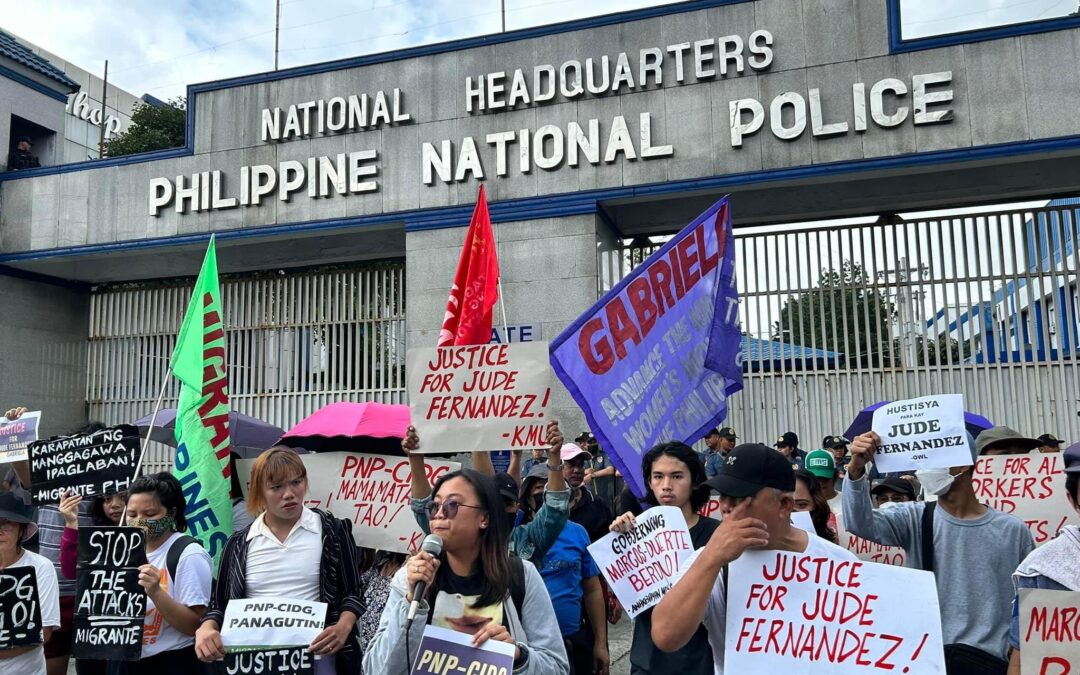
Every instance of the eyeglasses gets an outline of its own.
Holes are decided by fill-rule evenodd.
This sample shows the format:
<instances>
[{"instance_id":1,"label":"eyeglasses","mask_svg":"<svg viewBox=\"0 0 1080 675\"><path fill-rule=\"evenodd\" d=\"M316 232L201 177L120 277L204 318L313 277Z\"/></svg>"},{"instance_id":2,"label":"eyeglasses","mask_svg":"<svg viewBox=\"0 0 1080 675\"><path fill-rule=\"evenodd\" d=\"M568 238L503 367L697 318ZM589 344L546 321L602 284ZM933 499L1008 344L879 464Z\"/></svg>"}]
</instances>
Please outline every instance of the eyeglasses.
<instances>
[{"instance_id":1,"label":"eyeglasses","mask_svg":"<svg viewBox=\"0 0 1080 675\"><path fill-rule=\"evenodd\" d=\"M484 511L483 507L464 504L452 499L444 502L430 502L423 508L429 519L433 519L441 510L445 518L450 519L454 519L458 513L459 507L465 507Z\"/></svg>"}]
</instances>

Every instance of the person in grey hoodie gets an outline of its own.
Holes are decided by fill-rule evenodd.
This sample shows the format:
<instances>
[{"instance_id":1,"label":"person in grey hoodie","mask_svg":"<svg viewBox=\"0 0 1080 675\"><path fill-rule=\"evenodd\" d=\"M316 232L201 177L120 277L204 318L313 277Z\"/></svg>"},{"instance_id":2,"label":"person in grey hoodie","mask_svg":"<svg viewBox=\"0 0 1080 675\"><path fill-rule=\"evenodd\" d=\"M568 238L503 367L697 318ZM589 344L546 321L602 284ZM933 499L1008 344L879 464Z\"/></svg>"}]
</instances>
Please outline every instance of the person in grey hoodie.
<instances>
[{"instance_id":1,"label":"person in grey hoodie","mask_svg":"<svg viewBox=\"0 0 1080 675\"><path fill-rule=\"evenodd\" d=\"M978 453L970 436L971 461L962 466L917 471L916 475L926 492L937 496L936 507L924 502L900 503L889 509L874 509L865 470L880 442L876 433L868 432L857 437L853 442L842 493L842 505L848 530L857 536L888 546L904 547L907 567L934 570L940 603L943 640L946 646L946 661L965 651L963 644L1001 661L992 672L1004 673L1013 593L1011 573L1034 548L1032 536L1022 520L979 503L971 478ZM924 560L923 541L924 510L931 507L933 560Z\"/></svg>"},{"instance_id":2,"label":"person in grey hoodie","mask_svg":"<svg viewBox=\"0 0 1080 675\"><path fill-rule=\"evenodd\" d=\"M532 564L510 555L507 549L508 530L498 489L492 477L467 469L443 475L436 484L427 510L432 534L442 537L443 550L437 557L423 551L408 559L393 577L390 593L377 630L364 655L363 671L370 674L405 675L411 672L426 625L430 624L473 635L472 644L479 646L491 639L515 646L513 669L514 675L568 675L569 666L558 622L542 578ZM423 581L427 586L414 621L409 625L407 615L417 583Z\"/></svg>"}]
</instances>

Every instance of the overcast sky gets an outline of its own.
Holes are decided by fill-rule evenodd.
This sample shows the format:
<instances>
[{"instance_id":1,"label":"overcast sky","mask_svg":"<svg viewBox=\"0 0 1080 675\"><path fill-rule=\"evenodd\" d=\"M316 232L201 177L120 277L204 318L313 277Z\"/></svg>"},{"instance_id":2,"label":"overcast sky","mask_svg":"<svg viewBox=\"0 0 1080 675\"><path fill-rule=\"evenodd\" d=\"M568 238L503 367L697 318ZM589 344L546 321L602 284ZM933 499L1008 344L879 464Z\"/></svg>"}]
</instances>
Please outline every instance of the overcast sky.
<instances>
[{"instance_id":1,"label":"overcast sky","mask_svg":"<svg viewBox=\"0 0 1080 675\"><path fill-rule=\"evenodd\" d=\"M186 85L273 69L274 27L274 0L173 0L166 2L143 0L3 0L0 26L99 76L105 59L110 60L110 81L137 96L148 93L162 99L183 95ZM281 66L290 67L500 31L500 0L282 0ZM1070 14L1080 0L902 0L905 38ZM643 0L506 0L508 30L660 4Z\"/></svg>"}]
</instances>

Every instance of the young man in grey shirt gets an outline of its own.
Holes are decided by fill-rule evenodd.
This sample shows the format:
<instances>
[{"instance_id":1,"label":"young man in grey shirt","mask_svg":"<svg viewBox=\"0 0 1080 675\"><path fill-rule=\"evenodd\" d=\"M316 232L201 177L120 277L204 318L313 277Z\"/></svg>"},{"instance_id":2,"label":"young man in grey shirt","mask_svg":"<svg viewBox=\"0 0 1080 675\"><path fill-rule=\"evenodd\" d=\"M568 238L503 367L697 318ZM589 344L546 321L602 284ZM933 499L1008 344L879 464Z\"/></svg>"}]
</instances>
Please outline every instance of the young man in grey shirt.
<instances>
[{"instance_id":1,"label":"young man in grey shirt","mask_svg":"<svg viewBox=\"0 0 1080 675\"><path fill-rule=\"evenodd\" d=\"M1033 538L1022 520L980 504L972 486L973 465L977 459L975 447L971 442L971 463L964 466L916 472L923 489L938 496L933 518L933 564L940 602L943 641L946 645L965 644L1002 659L1008 659L1008 634L1013 596L1012 572L1034 548ZM926 502L899 503L888 509L873 509L865 468L879 444L880 438L871 431L854 439L843 488L842 504L847 528L855 535L884 545L904 547L908 567L923 569L922 522Z\"/></svg>"}]
</instances>

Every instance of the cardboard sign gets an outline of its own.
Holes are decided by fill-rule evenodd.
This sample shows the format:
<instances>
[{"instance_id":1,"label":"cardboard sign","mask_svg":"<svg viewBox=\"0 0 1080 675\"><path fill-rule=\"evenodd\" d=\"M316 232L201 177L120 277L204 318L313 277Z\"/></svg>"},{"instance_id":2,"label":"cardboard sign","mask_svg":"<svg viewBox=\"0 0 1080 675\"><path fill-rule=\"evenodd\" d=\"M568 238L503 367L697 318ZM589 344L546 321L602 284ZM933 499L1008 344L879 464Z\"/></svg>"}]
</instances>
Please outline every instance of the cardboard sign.
<instances>
[{"instance_id":1,"label":"cardboard sign","mask_svg":"<svg viewBox=\"0 0 1080 675\"><path fill-rule=\"evenodd\" d=\"M306 646L271 650L226 652L223 670L226 675L315 675L315 656Z\"/></svg>"},{"instance_id":2,"label":"cardboard sign","mask_svg":"<svg viewBox=\"0 0 1080 675\"><path fill-rule=\"evenodd\" d=\"M36 580L36 571L33 567L28 566L0 570L0 650L39 644L43 642L40 600Z\"/></svg>"},{"instance_id":3,"label":"cardboard sign","mask_svg":"<svg viewBox=\"0 0 1080 675\"><path fill-rule=\"evenodd\" d=\"M1080 671L1080 592L1021 589L1019 594L1020 604L1020 642L1021 672L1025 675L1077 675Z\"/></svg>"},{"instance_id":4,"label":"cardboard sign","mask_svg":"<svg viewBox=\"0 0 1080 675\"><path fill-rule=\"evenodd\" d=\"M73 653L77 658L132 661L141 659L144 621L147 602L146 592L138 583L139 567L147 562L145 550L145 534L142 529L133 527L84 527L79 528L79 548L77 574Z\"/></svg>"},{"instance_id":5,"label":"cardboard sign","mask_svg":"<svg viewBox=\"0 0 1080 675\"><path fill-rule=\"evenodd\" d=\"M906 551L900 547L886 546L857 536L848 531L844 525L842 515L837 512L836 528L840 546L845 548L864 561L902 567L906 564Z\"/></svg>"},{"instance_id":6,"label":"cardboard sign","mask_svg":"<svg viewBox=\"0 0 1080 675\"><path fill-rule=\"evenodd\" d=\"M637 497L647 493L640 470L642 455L658 443L674 440L693 443L727 417L727 397L742 388L742 337L739 325L735 267L735 249L727 198L707 210L635 269L551 343L551 366L585 414L589 427Z\"/></svg>"},{"instance_id":7,"label":"cardboard sign","mask_svg":"<svg viewBox=\"0 0 1080 675\"><path fill-rule=\"evenodd\" d=\"M421 440L421 453L435 453L546 448L546 425L551 419L549 409L552 381L547 342L524 343L479 345L409 350L407 354L408 387L413 423Z\"/></svg>"},{"instance_id":8,"label":"cardboard sign","mask_svg":"<svg viewBox=\"0 0 1080 675\"><path fill-rule=\"evenodd\" d=\"M5 417L0 415L0 464L27 460L27 446L38 439L38 429L41 415L40 411L23 413L17 420L12 421Z\"/></svg>"},{"instance_id":9,"label":"cardboard sign","mask_svg":"<svg viewBox=\"0 0 1080 675\"><path fill-rule=\"evenodd\" d=\"M925 571L778 551L748 551L730 565L726 620L725 671L745 675L784 673L807 675L865 675L871 672L926 675L945 674L938 598L933 574Z\"/></svg>"},{"instance_id":10,"label":"cardboard sign","mask_svg":"<svg viewBox=\"0 0 1080 675\"><path fill-rule=\"evenodd\" d=\"M132 481L142 450L137 428L130 425L120 425L93 433L33 442L28 447L31 478L31 493L33 505L58 504L66 491L86 497L110 494L127 490Z\"/></svg>"},{"instance_id":11,"label":"cardboard sign","mask_svg":"<svg viewBox=\"0 0 1080 675\"><path fill-rule=\"evenodd\" d=\"M667 506L649 508L636 518L636 526L627 533L610 533L589 546L588 551L629 616L635 618L644 611L656 605L673 585L670 580L694 550L683 513L679 508Z\"/></svg>"},{"instance_id":12,"label":"cardboard sign","mask_svg":"<svg viewBox=\"0 0 1080 675\"><path fill-rule=\"evenodd\" d=\"M418 550L425 536L417 523L410 507L411 473L408 459L398 456L367 455L352 453L319 453L299 456L307 470L310 491L304 506L328 510L336 516L352 520L354 537L359 544L370 548L405 553ZM425 459L425 471L430 485L445 473L460 470L460 463ZM247 486L253 460L239 460L237 465L242 485Z\"/></svg>"},{"instance_id":13,"label":"cardboard sign","mask_svg":"<svg viewBox=\"0 0 1080 675\"><path fill-rule=\"evenodd\" d=\"M514 645L494 640L488 640L480 647L472 647L472 636L436 626L427 625L410 675L446 675L450 673L462 673L484 675L508 675L513 672Z\"/></svg>"},{"instance_id":14,"label":"cardboard sign","mask_svg":"<svg viewBox=\"0 0 1080 675\"><path fill-rule=\"evenodd\" d=\"M882 440L874 456L875 467L882 473L971 465L971 452L964 420L963 395L949 394L897 401L880 407L873 414L872 429Z\"/></svg>"},{"instance_id":15,"label":"cardboard sign","mask_svg":"<svg viewBox=\"0 0 1080 675\"><path fill-rule=\"evenodd\" d=\"M327 603L298 600L282 597L263 597L251 599L232 599L226 607L224 622L220 631L222 642L228 651L252 648L265 651L277 647L308 646L324 628L327 609Z\"/></svg>"},{"instance_id":16,"label":"cardboard sign","mask_svg":"<svg viewBox=\"0 0 1080 675\"><path fill-rule=\"evenodd\" d=\"M973 486L978 500L994 509L1016 516L1025 522L1037 546L1052 540L1067 525L1080 525L1080 519L1067 500L1065 485L1063 452L1043 454L980 456L973 474Z\"/></svg>"}]
</instances>

